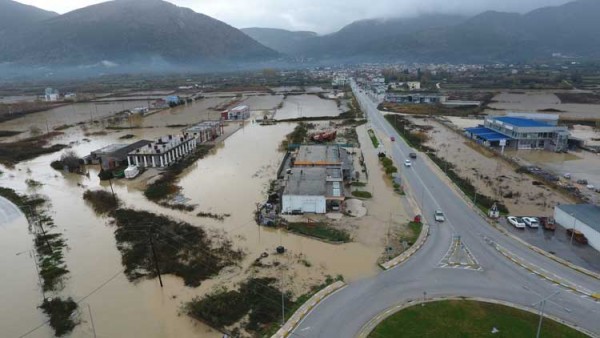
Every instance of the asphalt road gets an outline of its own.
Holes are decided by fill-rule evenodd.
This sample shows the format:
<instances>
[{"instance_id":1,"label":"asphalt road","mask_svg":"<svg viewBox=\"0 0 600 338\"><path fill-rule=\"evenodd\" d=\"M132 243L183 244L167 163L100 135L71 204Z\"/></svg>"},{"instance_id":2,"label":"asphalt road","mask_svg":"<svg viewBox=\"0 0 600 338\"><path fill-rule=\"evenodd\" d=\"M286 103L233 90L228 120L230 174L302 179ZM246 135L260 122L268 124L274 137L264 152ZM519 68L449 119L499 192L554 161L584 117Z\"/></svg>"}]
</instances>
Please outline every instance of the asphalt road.
<instances>
[{"instance_id":1,"label":"asphalt road","mask_svg":"<svg viewBox=\"0 0 600 338\"><path fill-rule=\"evenodd\" d=\"M577 272L531 250L496 230L476 212L426 163L421 153L411 168L405 168L402 164L410 152L414 152L385 120L372 99L355 89L355 95L369 119L370 125L382 135L394 136L396 140L387 151L401 168L405 185L409 186L414 198L421 207L426 221L431 225L431 235L421 249L406 262L388 271L383 272L374 277L354 282L324 300L295 328L292 337L355 337L368 321L389 308L413 299L447 296L481 297L510 302L530 307L545 297L560 291L545 304L546 312L593 332L600 333L600 303L543 279L519 266L501 254L490 242L498 244L520 258L546 271L592 291L600 292L600 281ZM439 264L451 246L452 238L458 234L482 268L478 270L443 267ZM446 222L437 225L433 220L434 209L442 209L446 215Z\"/></svg>"}]
</instances>

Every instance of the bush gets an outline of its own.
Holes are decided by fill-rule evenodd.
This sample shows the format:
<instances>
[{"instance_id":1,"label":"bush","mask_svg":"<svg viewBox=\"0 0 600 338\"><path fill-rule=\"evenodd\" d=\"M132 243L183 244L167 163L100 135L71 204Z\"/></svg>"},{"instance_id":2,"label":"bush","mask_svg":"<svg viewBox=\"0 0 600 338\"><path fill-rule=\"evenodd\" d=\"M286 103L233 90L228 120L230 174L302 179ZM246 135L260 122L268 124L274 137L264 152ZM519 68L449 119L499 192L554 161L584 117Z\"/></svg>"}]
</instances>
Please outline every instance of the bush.
<instances>
[{"instance_id":1,"label":"bush","mask_svg":"<svg viewBox=\"0 0 600 338\"><path fill-rule=\"evenodd\" d=\"M110 193L106 191L102 190L93 191L87 190L83 195L84 200L90 203L95 212L99 214L106 214L118 208L120 203L118 199Z\"/></svg>"},{"instance_id":2,"label":"bush","mask_svg":"<svg viewBox=\"0 0 600 338\"><path fill-rule=\"evenodd\" d=\"M210 294L201 299L196 298L187 304L187 311L190 316L204 321L211 326L217 328L221 328L232 325L240 320L250 309L250 305L245 300L243 295L238 291L229 291L222 289Z\"/></svg>"},{"instance_id":3,"label":"bush","mask_svg":"<svg viewBox=\"0 0 600 338\"><path fill-rule=\"evenodd\" d=\"M53 169L62 171L63 169L64 171L64 164L59 160L55 160L57 161L52 161L50 165Z\"/></svg>"},{"instance_id":4,"label":"bush","mask_svg":"<svg viewBox=\"0 0 600 338\"><path fill-rule=\"evenodd\" d=\"M359 198L372 198L372 194L370 192L366 191L354 190L356 191L352 191L352 195Z\"/></svg>"},{"instance_id":5,"label":"bush","mask_svg":"<svg viewBox=\"0 0 600 338\"><path fill-rule=\"evenodd\" d=\"M68 299L64 300L60 298L46 298L40 307L46 315L50 316L50 325L54 330L57 337L70 333L74 328L77 323L73 320L72 316L78 306L70 296Z\"/></svg>"}]
</instances>

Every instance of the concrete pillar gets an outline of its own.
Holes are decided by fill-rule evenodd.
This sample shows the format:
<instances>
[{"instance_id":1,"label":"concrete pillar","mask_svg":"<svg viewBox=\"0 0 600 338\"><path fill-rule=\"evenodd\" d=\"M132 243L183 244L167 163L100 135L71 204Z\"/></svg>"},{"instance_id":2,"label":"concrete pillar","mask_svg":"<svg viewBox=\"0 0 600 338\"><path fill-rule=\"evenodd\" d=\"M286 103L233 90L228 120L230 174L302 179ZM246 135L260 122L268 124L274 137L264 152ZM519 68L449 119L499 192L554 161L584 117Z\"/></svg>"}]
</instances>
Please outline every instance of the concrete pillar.
<instances>
[{"instance_id":1,"label":"concrete pillar","mask_svg":"<svg viewBox=\"0 0 600 338\"><path fill-rule=\"evenodd\" d=\"M164 156L162 155L160 155L160 167L164 167Z\"/></svg>"},{"instance_id":2,"label":"concrete pillar","mask_svg":"<svg viewBox=\"0 0 600 338\"><path fill-rule=\"evenodd\" d=\"M129 156L127 156L128 164L128 166L131 166L131 157Z\"/></svg>"},{"instance_id":3,"label":"concrete pillar","mask_svg":"<svg viewBox=\"0 0 600 338\"><path fill-rule=\"evenodd\" d=\"M137 165L139 168L139 156L135 156L136 167Z\"/></svg>"},{"instance_id":4,"label":"concrete pillar","mask_svg":"<svg viewBox=\"0 0 600 338\"><path fill-rule=\"evenodd\" d=\"M148 166L148 157L146 156L142 157L144 158L144 167L147 168Z\"/></svg>"},{"instance_id":5,"label":"concrete pillar","mask_svg":"<svg viewBox=\"0 0 600 338\"><path fill-rule=\"evenodd\" d=\"M156 156L152 156L152 167L156 167Z\"/></svg>"}]
</instances>

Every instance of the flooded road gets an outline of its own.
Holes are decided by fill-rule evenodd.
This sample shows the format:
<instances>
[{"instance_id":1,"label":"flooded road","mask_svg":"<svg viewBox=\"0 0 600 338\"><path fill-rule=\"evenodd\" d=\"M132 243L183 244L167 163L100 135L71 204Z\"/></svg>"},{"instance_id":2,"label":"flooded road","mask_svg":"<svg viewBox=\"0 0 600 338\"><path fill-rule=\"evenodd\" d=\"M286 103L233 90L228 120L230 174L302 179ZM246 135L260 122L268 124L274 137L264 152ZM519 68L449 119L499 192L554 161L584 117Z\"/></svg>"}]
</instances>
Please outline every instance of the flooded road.
<instances>
[{"instance_id":1,"label":"flooded road","mask_svg":"<svg viewBox=\"0 0 600 338\"><path fill-rule=\"evenodd\" d=\"M124 277L120 253L116 247L113 227L106 218L98 217L81 198L86 189L111 189L97 178L98 166L89 166L89 177L55 171L49 165L60 153L47 155L19 164L12 170L1 166L0 185L12 188L21 193L37 193L47 196L51 202L51 214L57 225L56 232L63 233L68 245L65 255L65 261L70 273L60 294L79 301L80 323L70 337L92 337L91 311L98 337L221 337L219 333L182 313L181 305L197 296L201 296L216 286L230 286L252 275L271 276L280 274L275 269L251 269L250 264L263 252L273 253L276 246L283 245L289 252L279 259L287 268L284 279L286 287L298 294L306 291L309 286L322 283L326 275L343 275L346 280L354 280L377 273L376 261L381 251L381 246L356 243L336 246L277 230L260 228L254 223L253 212L257 203L264 202L269 181L273 179L283 154L278 151L279 144L286 134L293 130L295 124L282 124L264 127L248 121L245 126L219 145L212 154L186 170L180 181L183 195L199 206L194 212L182 212L164 208L150 202L143 196L139 182L120 180L114 182L115 192L127 207L163 214L203 227L210 233L222 232L247 254L240 266L229 269L197 288L187 288L179 277L163 276L165 287L161 289L156 279L131 283ZM32 249L32 237L22 218L1 226L2 235L0 268L19 278L9 280L11 293L0 293L0 303L12 305L10 314L1 313L0 324L9 324L11 336L23 334L47 319L36 307L42 302L33 261L27 254L15 255ZM134 139L153 138L173 132L173 128L160 127L117 131L107 131L106 135L89 136L89 142L83 141L86 132L80 127L74 127L52 141L56 143L74 144L72 150L81 156L109 144L124 142L118 138L126 134L134 134ZM207 101L199 106L182 107L178 121L195 121L200 117L194 112L201 111L215 101ZM199 211L232 214L222 222L195 216ZM27 337L49 337L50 328L43 325ZM174 115L159 116L151 124L171 124ZM43 186L31 191L24 182L29 178L42 182Z\"/></svg>"}]
</instances>

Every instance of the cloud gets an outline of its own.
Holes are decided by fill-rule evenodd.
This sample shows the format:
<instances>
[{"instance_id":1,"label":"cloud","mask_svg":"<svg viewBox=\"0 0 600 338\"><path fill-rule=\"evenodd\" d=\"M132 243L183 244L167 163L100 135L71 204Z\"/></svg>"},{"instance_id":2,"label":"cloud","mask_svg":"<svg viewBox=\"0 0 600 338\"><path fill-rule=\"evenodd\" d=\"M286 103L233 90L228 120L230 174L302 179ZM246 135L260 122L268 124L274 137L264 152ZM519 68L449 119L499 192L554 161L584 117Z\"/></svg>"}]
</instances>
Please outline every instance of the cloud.
<instances>
[{"instance_id":1,"label":"cloud","mask_svg":"<svg viewBox=\"0 0 600 338\"><path fill-rule=\"evenodd\" d=\"M355 20L382 17L412 17L426 13L440 13L474 15L487 10L519 12L526 12L540 7L565 4L568 0L437 0L324 0L167 0L177 5L191 8L197 12L205 14L225 22L237 28L254 27L271 27L298 30L309 30L321 33L327 33L335 31ZM62 13L82 7L101 2L97 0L18 0L21 2Z\"/></svg>"}]
</instances>

